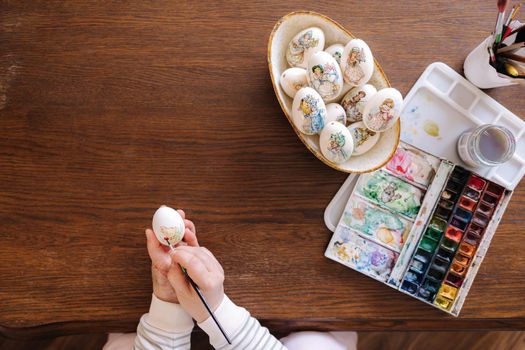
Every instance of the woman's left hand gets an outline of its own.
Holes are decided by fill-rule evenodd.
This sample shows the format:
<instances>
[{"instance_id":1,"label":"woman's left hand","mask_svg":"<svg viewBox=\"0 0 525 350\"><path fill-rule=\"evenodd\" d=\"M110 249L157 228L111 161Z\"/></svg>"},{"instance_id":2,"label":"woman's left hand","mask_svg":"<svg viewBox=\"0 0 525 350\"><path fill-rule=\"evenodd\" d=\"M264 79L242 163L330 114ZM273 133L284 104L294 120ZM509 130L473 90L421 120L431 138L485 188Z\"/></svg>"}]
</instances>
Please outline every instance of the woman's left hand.
<instances>
[{"instance_id":1,"label":"woman's left hand","mask_svg":"<svg viewBox=\"0 0 525 350\"><path fill-rule=\"evenodd\" d=\"M175 291L167 279L167 274L172 263L169 247L162 244L158 241L154 233L151 229L146 229L147 245L148 252L152 263L152 272L153 292L157 298L164 301L174 303L179 303ZM184 220L185 226L184 240L177 245L186 245L195 247L199 246L196 235L196 229L193 222L185 218L185 214L183 210L177 210Z\"/></svg>"}]
</instances>

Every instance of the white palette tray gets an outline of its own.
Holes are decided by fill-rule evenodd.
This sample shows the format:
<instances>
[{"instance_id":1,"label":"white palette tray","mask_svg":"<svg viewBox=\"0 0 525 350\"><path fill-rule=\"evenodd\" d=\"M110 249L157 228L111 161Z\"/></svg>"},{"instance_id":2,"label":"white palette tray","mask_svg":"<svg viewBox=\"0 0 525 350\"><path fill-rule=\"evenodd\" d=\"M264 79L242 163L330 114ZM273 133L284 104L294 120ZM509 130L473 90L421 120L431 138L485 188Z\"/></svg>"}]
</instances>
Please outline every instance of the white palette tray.
<instances>
[{"instance_id":1,"label":"white palette tray","mask_svg":"<svg viewBox=\"0 0 525 350\"><path fill-rule=\"evenodd\" d=\"M408 143L429 153L448 160L499 184L513 191L525 174L525 122L492 98L477 88L444 63L436 62L428 66L405 98L405 103L401 118L401 140ZM513 132L517 142L516 153L509 161L499 166L491 168L473 168L468 166L459 158L456 147L459 136L465 131L487 123L501 125L506 127ZM324 218L325 223L329 230L334 231L357 180L359 174L350 174L324 211ZM433 131L440 131L431 135L425 131L425 125Z\"/></svg>"},{"instance_id":2,"label":"white palette tray","mask_svg":"<svg viewBox=\"0 0 525 350\"><path fill-rule=\"evenodd\" d=\"M451 68L443 63L437 62L428 66L406 97L401 118L402 122L401 139L409 144L468 169L511 190L515 188L525 173L525 122L496 101L473 85ZM514 155L508 162L496 167L475 168L467 166L459 157L457 151L457 140L463 132L484 124L495 124L503 126L513 132L517 142L516 151ZM430 129L430 135L424 129Z\"/></svg>"}]
</instances>

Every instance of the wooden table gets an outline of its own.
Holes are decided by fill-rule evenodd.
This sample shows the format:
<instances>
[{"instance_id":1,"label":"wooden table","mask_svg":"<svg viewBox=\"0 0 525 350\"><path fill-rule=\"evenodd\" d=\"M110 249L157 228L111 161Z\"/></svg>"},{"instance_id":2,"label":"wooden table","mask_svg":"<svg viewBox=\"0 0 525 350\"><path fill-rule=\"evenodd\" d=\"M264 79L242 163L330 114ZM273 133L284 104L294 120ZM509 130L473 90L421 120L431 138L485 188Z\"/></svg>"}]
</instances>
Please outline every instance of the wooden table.
<instances>
[{"instance_id":1,"label":"wooden table","mask_svg":"<svg viewBox=\"0 0 525 350\"><path fill-rule=\"evenodd\" d=\"M226 290L232 299L275 330L319 329L390 330L441 329L525 329L525 242L523 238L525 185L518 187L475 282L458 320L326 258L322 255L331 236L323 222L323 210L347 176L324 165L305 149L288 123L274 96L266 61L267 40L274 23L285 13L305 8L327 14L367 41L394 86L406 94L427 65L441 60L460 72L465 55L492 30L496 14L494 1L409 1L404 3L381 1L332 3L267 1L263 2L225 1L221 3L158 1L148 4L143 1L92 4L74 0L63 2L4 2L0 7L0 254L0 331L11 336L108 331L133 331L141 314L148 310L151 290L150 271L143 230L148 227L154 210L162 203L185 208L198 227L200 241L217 255L227 273ZM509 87L488 92L515 113L524 116L523 87Z\"/></svg>"}]
</instances>

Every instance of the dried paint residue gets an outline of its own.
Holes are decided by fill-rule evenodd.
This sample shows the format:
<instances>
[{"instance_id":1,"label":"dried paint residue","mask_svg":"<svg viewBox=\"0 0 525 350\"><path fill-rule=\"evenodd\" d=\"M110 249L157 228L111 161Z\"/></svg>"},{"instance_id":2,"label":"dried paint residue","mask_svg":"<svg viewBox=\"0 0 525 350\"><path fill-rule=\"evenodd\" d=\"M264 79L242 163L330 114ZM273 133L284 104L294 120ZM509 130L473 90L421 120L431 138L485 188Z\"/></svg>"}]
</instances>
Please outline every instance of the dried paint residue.
<instances>
[{"instance_id":1,"label":"dried paint residue","mask_svg":"<svg viewBox=\"0 0 525 350\"><path fill-rule=\"evenodd\" d=\"M430 136L437 138L441 136L439 135L440 131L439 126L433 121L429 120L425 120L423 127L423 130Z\"/></svg>"}]
</instances>

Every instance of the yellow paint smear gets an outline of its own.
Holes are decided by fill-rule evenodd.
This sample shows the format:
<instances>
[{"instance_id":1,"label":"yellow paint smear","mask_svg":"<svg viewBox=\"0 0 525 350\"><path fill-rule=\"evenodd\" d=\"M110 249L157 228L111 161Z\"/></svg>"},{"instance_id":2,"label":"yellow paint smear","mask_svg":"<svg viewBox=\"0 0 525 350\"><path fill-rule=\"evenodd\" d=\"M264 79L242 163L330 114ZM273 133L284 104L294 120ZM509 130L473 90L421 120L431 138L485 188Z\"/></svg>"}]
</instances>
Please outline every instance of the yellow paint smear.
<instances>
[{"instance_id":1,"label":"yellow paint smear","mask_svg":"<svg viewBox=\"0 0 525 350\"><path fill-rule=\"evenodd\" d=\"M438 124L437 124L433 121L429 120L425 120L423 127L423 130L430 136L438 138L440 137L440 130Z\"/></svg>"}]
</instances>

